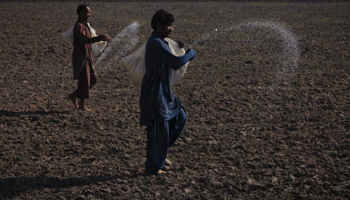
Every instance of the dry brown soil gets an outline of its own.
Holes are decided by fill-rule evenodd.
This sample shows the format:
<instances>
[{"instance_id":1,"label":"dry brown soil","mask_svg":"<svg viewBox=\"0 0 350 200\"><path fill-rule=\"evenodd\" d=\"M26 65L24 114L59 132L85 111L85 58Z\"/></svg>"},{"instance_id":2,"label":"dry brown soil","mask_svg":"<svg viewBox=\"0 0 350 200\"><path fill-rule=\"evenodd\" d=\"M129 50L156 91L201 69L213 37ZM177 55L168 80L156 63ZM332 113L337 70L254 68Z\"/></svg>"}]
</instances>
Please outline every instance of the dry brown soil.
<instances>
[{"instance_id":1,"label":"dry brown soil","mask_svg":"<svg viewBox=\"0 0 350 200\"><path fill-rule=\"evenodd\" d=\"M146 139L144 127L139 126L139 101L140 84L132 79L119 59L111 62L116 53L122 52L122 45L116 47L97 68L99 80L87 105L94 111L90 113L77 111L64 97L75 89L76 81L72 80L71 55L72 50L60 35L75 22L77 2L57 3L2 3L0 5L0 146L0 199L342 199L348 199L350 194L350 162L349 158L350 126L350 24L350 3L271 3L187 2L169 3L151 2L133 3L89 2L92 12L91 25L101 33L108 33L113 37L135 20L141 24L138 35L140 41L136 48L146 41L151 32L150 19L157 9L163 8L177 16L172 39L181 39L187 46L208 33L210 37L192 46L197 54L180 84L174 86L173 91L186 107L188 115L187 127L181 138L169 152L169 158L174 164L165 176L144 176L145 146ZM283 50L287 44L281 32L271 28L248 27L227 32L214 32L215 28L253 22L271 22L295 35L299 44L297 67L280 71L288 57L283 56Z\"/></svg>"}]
</instances>

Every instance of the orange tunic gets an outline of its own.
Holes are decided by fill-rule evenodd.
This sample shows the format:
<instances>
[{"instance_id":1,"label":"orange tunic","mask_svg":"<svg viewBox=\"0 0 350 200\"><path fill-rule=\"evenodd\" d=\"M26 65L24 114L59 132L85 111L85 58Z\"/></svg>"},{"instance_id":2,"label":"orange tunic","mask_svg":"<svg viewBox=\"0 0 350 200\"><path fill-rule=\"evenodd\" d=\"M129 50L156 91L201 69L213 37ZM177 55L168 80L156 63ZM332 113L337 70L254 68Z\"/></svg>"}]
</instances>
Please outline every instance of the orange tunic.
<instances>
[{"instance_id":1,"label":"orange tunic","mask_svg":"<svg viewBox=\"0 0 350 200\"><path fill-rule=\"evenodd\" d=\"M91 43L99 41L97 37L91 37L90 29L87 24L78 19L78 20L75 24L73 32L74 37L73 44L73 52L72 56L73 64L74 79L78 79L78 88L74 93L81 99L88 99L90 95L89 91L91 87L97 82L97 76L96 71L94 65L94 60L91 48Z\"/></svg>"}]
</instances>

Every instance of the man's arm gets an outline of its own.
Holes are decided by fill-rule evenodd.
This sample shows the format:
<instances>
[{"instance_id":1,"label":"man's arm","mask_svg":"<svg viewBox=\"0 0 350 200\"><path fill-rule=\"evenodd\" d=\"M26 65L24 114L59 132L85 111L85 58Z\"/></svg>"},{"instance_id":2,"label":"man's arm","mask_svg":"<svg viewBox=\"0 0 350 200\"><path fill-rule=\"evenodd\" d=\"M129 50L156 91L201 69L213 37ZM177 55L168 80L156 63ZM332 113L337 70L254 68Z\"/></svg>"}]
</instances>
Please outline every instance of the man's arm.
<instances>
[{"instance_id":1,"label":"man's arm","mask_svg":"<svg viewBox=\"0 0 350 200\"><path fill-rule=\"evenodd\" d=\"M169 48L166 43L162 42L160 45L160 51L163 58L164 63L168 66L170 66L173 70L177 70L179 69L186 64L186 63L194 58L196 53L193 49L187 49L186 53L184 55L180 56L179 57L172 54Z\"/></svg>"},{"instance_id":2,"label":"man's arm","mask_svg":"<svg viewBox=\"0 0 350 200\"><path fill-rule=\"evenodd\" d=\"M81 24L76 24L76 27L74 27L74 30L80 41L85 44L89 44L101 41L107 41L111 40L110 36L106 34L103 34L96 37L91 38L87 37L84 33L84 29L87 27L81 26Z\"/></svg>"}]
</instances>

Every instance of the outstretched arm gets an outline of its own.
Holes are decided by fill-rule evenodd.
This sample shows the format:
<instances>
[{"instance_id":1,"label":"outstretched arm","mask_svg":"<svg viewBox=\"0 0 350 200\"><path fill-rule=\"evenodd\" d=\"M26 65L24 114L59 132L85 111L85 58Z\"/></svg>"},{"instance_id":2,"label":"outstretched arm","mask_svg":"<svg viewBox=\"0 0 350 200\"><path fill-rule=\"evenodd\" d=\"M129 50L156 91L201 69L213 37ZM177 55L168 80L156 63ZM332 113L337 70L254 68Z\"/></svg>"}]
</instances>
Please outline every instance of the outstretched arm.
<instances>
[{"instance_id":1,"label":"outstretched arm","mask_svg":"<svg viewBox=\"0 0 350 200\"><path fill-rule=\"evenodd\" d=\"M112 38L108 35L106 34L98 35L100 36L90 38L86 36L85 29L86 31L85 27L81 26L80 24L76 24L75 28L74 26L74 31L77 36L81 42L85 44L89 44L101 41L110 41L111 39Z\"/></svg>"},{"instance_id":2,"label":"outstretched arm","mask_svg":"<svg viewBox=\"0 0 350 200\"><path fill-rule=\"evenodd\" d=\"M164 60L165 64L169 66L174 70L178 70L188 62L190 61L195 57L196 53L193 49L187 49L185 54L181 56L176 56L171 53L169 47L167 47L163 50L164 56ZM180 41L178 42L179 48L183 48L184 46L184 44Z\"/></svg>"}]
</instances>

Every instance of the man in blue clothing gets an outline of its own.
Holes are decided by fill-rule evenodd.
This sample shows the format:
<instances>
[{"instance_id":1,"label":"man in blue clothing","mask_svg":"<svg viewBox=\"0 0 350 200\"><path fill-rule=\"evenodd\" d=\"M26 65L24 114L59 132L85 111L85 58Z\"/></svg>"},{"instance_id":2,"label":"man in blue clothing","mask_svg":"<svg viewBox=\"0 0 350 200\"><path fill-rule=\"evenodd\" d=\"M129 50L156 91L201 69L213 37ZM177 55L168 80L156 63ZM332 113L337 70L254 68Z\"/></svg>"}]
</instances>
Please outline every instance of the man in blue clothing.
<instances>
[{"instance_id":1,"label":"man in blue clothing","mask_svg":"<svg viewBox=\"0 0 350 200\"><path fill-rule=\"evenodd\" d=\"M173 15L164 10L158 10L152 18L151 25L154 30L146 45L146 52L145 56L146 66L146 73L142 81L140 101L140 124L147 126L147 144L146 148L147 160L145 164L146 171L152 174L161 174L166 172L162 170L165 164L171 165L170 161L166 159L169 147L172 146L184 130L187 117L183 106L178 98L172 93L170 85L171 84L172 70L178 70L188 62L194 58L195 54L195 50L188 49L184 55L178 57L172 54L165 38L168 37L173 30L173 24L175 20ZM184 47L183 42L179 42L179 49Z\"/></svg>"}]
</instances>

